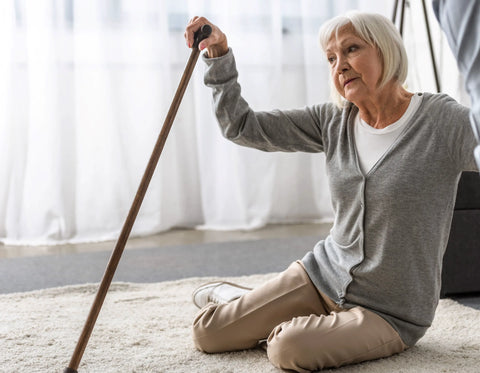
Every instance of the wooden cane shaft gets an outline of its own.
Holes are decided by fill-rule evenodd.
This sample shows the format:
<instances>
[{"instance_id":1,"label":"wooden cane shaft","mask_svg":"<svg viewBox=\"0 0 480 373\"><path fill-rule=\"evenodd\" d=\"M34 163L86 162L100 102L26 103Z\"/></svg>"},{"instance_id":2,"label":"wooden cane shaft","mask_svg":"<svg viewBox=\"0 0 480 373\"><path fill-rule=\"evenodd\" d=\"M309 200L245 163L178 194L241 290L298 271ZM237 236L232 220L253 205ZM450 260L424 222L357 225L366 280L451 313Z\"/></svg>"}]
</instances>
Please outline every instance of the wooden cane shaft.
<instances>
[{"instance_id":1,"label":"wooden cane shaft","mask_svg":"<svg viewBox=\"0 0 480 373\"><path fill-rule=\"evenodd\" d=\"M116 270L132 228L154 172L163 149L170 130L198 58L199 52L198 48L193 48L182 77L156 143L133 202L107 266L95 298L68 367L66 371L76 371L79 365L91 334Z\"/></svg>"}]
</instances>

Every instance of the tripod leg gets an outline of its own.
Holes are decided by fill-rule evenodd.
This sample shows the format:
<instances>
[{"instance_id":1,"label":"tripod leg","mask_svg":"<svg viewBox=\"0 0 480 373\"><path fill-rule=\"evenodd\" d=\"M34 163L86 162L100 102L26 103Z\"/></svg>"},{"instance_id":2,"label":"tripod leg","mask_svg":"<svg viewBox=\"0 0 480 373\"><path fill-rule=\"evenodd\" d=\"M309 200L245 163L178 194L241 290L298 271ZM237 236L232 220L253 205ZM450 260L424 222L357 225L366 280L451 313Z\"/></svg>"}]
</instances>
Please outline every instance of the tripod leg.
<instances>
[{"instance_id":1,"label":"tripod leg","mask_svg":"<svg viewBox=\"0 0 480 373\"><path fill-rule=\"evenodd\" d=\"M397 16L398 12L400 11L399 32L402 37L403 37L403 33L404 15L406 3L406 0L402 0L399 8L398 4L398 0L395 0L395 1L392 13L392 17L391 19L393 24L396 24Z\"/></svg>"},{"instance_id":2,"label":"tripod leg","mask_svg":"<svg viewBox=\"0 0 480 373\"><path fill-rule=\"evenodd\" d=\"M435 79L437 92L441 92L441 88L438 75L436 62L434 52L429 23L426 6L425 4L425 0L422 0L423 11L428 39L433 70Z\"/></svg>"},{"instance_id":3,"label":"tripod leg","mask_svg":"<svg viewBox=\"0 0 480 373\"><path fill-rule=\"evenodd\" d=\"M395 0L393 8L392 17L392 23L394 23L395 25L397 12L398 4L398 0Z\"/></svg>"},{"instance_id":4,"label":"tripod leg","mask_svg":"<svg viewBox=\"0 0 480 373\"><path fill-rule=\"evenodd\" d=\"M401 36L403 37L403 32L404 20L405 8L406 4L406 0L402 0L401 8L400 21L399 31Z\"/></svg>"},{"instance_id":5,"label":"tripod leg","mask_svg":"<svg viewBox=\"0 0 480 373\"><path fill-rule=\"evenodd\" d=\"M158 138L133 202L121 231L120 235L107 266L95 298L68 367L64 369L63 373L77 373L77 370L105 298L124 249L130 233L152 177L178 109L200 53L198 49L198 43L210 35L211 29L209 25L204 25L195 36L195 43L180 82Z\"/></svg>"}]
</instances>

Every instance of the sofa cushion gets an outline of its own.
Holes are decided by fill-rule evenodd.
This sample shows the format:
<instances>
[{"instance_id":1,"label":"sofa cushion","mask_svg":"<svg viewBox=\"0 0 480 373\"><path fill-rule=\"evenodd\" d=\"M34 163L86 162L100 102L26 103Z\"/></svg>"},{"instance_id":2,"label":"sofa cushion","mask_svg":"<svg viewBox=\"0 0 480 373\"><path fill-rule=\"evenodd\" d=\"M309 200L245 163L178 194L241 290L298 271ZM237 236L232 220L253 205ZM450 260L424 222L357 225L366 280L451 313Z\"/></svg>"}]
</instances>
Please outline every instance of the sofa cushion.
<instances>
[{"instance_id":1,"label":"sofa cushion","mask_svg":"<svg viewBox=\"0 0 480 373\"><path fill-rule=\"evenodd\" d=\"M442 296L453 294L480 292L480 209L478 210L455 210L453 218L452 225L447 248L443 260L442 283L442 288L441 292Z\"/></svg>"},{"instance_id":2,"label":"sofa cushion","mask_svg":"<svg viewBox=\"0 0 480 373\"><path fill-rule=\"evenodd\" d=\"M455 209L457 210L480 209L480 174L477 172L463 172L459 182L457 195L456 200Z\"/></svg>"}]
</instances>

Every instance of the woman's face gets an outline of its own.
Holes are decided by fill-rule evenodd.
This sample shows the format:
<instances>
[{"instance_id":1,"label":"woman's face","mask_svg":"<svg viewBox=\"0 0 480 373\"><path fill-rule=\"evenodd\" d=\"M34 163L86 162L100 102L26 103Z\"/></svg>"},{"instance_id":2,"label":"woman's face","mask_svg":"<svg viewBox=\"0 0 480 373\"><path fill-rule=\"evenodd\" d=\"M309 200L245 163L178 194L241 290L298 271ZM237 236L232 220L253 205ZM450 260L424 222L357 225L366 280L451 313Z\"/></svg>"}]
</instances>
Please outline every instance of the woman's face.
<instances>
[{"instance_id":1,"label":"woman's face","mask_svg":"<svg viewBox=\"0 0 480 373\"><path fill-rule=\"evenodd\" d=\"M368 99L378 93L378 84L381 78L383 69L382 62L377 48L368 44L354 33L354 28L350 25L346 25L339 29L338 37L332 36L327 45L326 54L330 67L332 78L335 86L340 95L349 101L355 103L361 102Z\"/></svg>"}]
</instances>

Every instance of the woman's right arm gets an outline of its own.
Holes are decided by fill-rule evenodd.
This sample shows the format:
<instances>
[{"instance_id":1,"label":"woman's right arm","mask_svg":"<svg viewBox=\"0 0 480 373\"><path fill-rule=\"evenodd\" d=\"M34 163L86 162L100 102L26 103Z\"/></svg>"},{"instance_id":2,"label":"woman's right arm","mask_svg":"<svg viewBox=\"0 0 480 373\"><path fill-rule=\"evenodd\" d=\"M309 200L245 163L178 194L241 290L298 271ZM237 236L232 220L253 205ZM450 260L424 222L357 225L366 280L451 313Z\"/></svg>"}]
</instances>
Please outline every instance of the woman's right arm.
<instances>
[{"instance_id":1,"label":"woman's right arm","mask_svg":"<svg viewBox=\"0 0 480 373\"><path fill-rule=\"evenodd\" d=\"M207 65L204 80L206 85L212 88L215 113L224 136L235 143L265 151L291 151L320 152L324 150L324 143L320 127L320 111L318 107L306 108L294 110L253 111L241 95L241 89L237 80L238 76L233 52L228 47L225 36L219 29L204 18L194 18L189 25L195 24L195 27L187 28L186 35L187 45L194 41L187 36L192 34L206 23L212 26L212 35L201 43L200 47L207 48L208 55L203 57ZM211 57L210 53L217 55L217 57Z\"/></svg>"}]
</instances>

